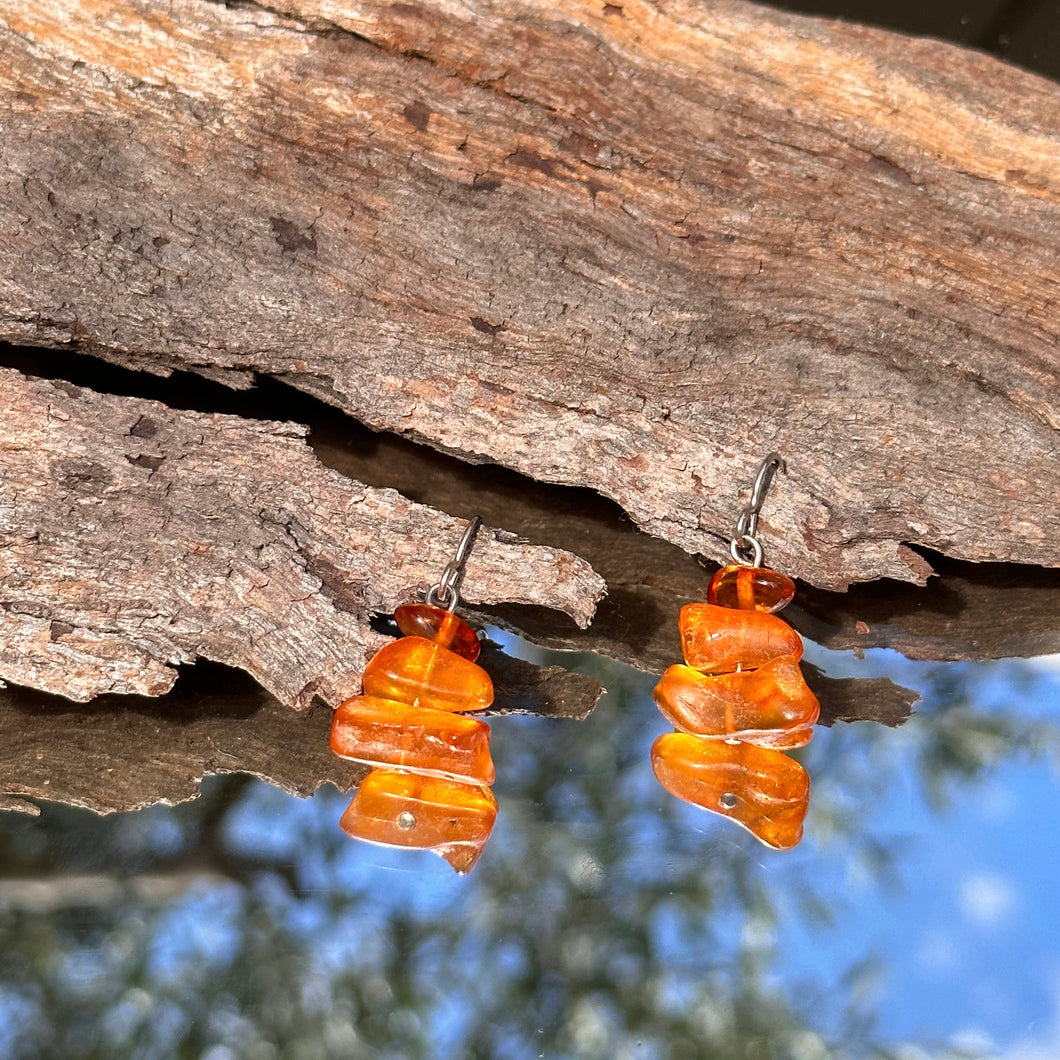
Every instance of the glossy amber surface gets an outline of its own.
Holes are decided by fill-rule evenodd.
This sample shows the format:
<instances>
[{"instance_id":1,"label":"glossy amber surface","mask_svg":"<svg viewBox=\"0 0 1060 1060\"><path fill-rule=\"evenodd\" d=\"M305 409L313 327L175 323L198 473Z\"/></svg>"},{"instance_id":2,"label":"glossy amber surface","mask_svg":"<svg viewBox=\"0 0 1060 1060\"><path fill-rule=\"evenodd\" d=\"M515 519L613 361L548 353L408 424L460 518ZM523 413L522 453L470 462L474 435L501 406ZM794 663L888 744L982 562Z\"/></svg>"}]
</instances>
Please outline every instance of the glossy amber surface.
<instances>
[{"instance_id":1,"label":"glossy amber surface","mask_svg":"<svg viewBox=\"0 0 1060 1060\"><path fill-rule=\"evenodd\" d=\"M773 748L792 748L808 743L819 714L818 701L806 684L798 665L787 656L780 656L765 663L755 670L708 676L689 666L675 665L666 669L653 694L658 709L676 728L694 735L710 738L731 738Z\"/></svg>"},{"instance_id":2,"label":"glossy amber surface","mask_svg":"<svg viewBox=\"0 0 1060 1060\"><path fill-rule=\"evenodd\" d=\"M355 838L383 845L429 850L444 858L459 874L468 873L479 858L491 833L497 813L496 800L488 788L444 779L387 769L374 769L361 783L340 822L343 831Z\"/></svg>"},{"instance_id":3,"label":"glossy amber surface","mask_svg":"<svg viewBox=\"0 0 1060 1060\"><path fill-rule=\"evenodd\" d=\"M802 656L802 639L786 622L771 614L759 611L734 609L711 604L693 603L681 608L679 623L684 660L689 666L707 673L723 673L757 668L777 656L786 656L796 663Z\"/></svg>"},{"instance_id":4,"label":"glossy amber surface","mask_svg":"<svg viewBox=\"0 0 1060 1060\"><path fill-rule=\"evenodd\" d=\"M365 695L402 702L414 706L426 706L441 710L467 712L484 710L493 701L493 687L490 677L482 668L438 644L418 636L405 636L383 647L369 663L363 675L363 691Z\"/></svg>"},{"instance_id":5,"label":"glossy amber surface","mask_svg":"<svg viewBox=\"0 0 1060 1060\"><path fill-rule=\"evenodd\" d=\"M489 750L490 728L485 722L452 713L366 696L355 696L345 701L334 713L330 737L331 749L338 756L355 761L492 785L495 778L495 769Z\"/></svg>"},{"instance_id":6,"label":"glossy amber surface","mask_svg":"<svg viewBox=\"0 0 1060 1060\"><path fill-rule=\"evenodd\" d=\"M800 764L780 751L751 744L702 739L682 733L670 733L659 736L652 748L652 765L659 783L675 797L736 821L769 847L788 850L800 841L809 800L810 784L808 775Z\"/></svg>"},{"instance_id":7,"label":"glossy amber surface","mask_svg":"<svg viewBox=\"0 0 1060 1060\"><path fill-rule=\"evenodd\" d=\"M728 565L716 571L709 584L707 594L708 603L734 609L763 611L769 613L778 611L791 602L795 594L795 585L789 577L771 569L738 565Z\"/></svg>"},{"instance_id":8,"label":"glossy amber surface","mask_svg":"<svg viewBox=\"0 0 1060 1060\"><path fill-rule=\"evenodd\" d=\"M398 607L394 613L395 622L402 633L408 636L418 636L433 642L472 662L477 659L481 648L480 642L474 630L450 611L427 603L409 603Z\"/></svg>"}]
</instances>

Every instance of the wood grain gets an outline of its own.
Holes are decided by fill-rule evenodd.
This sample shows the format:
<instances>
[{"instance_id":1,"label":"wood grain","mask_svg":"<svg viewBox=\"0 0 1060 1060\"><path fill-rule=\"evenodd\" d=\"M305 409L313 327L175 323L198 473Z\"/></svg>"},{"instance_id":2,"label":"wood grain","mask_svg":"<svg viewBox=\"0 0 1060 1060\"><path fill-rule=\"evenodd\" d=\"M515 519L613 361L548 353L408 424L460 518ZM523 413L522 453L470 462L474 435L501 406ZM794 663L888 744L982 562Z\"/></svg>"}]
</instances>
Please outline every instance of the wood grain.
<instances>
[{"instance_id":1,"label":"wood grain","mask_svg":"<svg viewBox=\"0 0 1060 1060\"><path fill-rule=\"evenodd\" d=\"M748 485L760 456L777 447L788 457L792 475L763 520L777 567L824 588L881 577L922 581L931 569L914 544L957 558L1060 565L1058 294L1060 290L1060 87L984 56L937 42L779 13L744 3L431 0L411 5L329 0L224 5L196 0L0 0L0 96L8 105L0 148L0 337L23 344L71 347L156 373L181 366L240 387L267 373L337 405L372 427L406 434L474 462L498 462L539 480L589 487L618 502L641 528L690 552L720 559L731 527L733 491Z\"/></svg>"}]
</instances>

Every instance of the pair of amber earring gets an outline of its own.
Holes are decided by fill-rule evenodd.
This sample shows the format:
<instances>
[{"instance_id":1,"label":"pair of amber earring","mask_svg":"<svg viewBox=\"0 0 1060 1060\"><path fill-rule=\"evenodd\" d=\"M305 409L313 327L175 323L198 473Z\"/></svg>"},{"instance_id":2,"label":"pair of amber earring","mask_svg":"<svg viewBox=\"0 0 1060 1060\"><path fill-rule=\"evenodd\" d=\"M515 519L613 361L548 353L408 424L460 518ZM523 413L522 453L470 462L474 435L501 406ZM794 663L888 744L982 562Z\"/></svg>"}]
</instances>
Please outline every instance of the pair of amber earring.
<instances>
[{"instance_id":1,"label":"pair of amber earring","mask_svg":"<svg viewBox=\"0 0 1060 1060\"><path fill-rule=\"evenodd\" d=\"M768 846L787 849L800 841L809 795L809 778L801 765L783 752L808 743L820 708L798 669L803 645L797 633L774 614L793 600L794 584L788 577L762 566L763 550L757 535L758 516L775 471L786 467L776 453L761 464L749 504L741 514L730 549L735 563L719 570L708 585L708 602L683 606L679 621L684 664L667 668L655 690L655 704L677 731L659 736L651 750L653 770L664 788L678 798L737 821ZM454 614L466 562L481 521L477 517L468 525L453 559L424 601L399 606L393 617L403 636L379 651L365 668L362 693L345 701L334 714L330 746L339 757L371 766L339 823L352 837L384 845L433 850L460 873L469 872L482 853L496 819L497 803L490 789L495 776L486 722L468 715L486 710L493 701L492 681L475 661L481 648L475 631Z\"/></svg>"}]
</instances>

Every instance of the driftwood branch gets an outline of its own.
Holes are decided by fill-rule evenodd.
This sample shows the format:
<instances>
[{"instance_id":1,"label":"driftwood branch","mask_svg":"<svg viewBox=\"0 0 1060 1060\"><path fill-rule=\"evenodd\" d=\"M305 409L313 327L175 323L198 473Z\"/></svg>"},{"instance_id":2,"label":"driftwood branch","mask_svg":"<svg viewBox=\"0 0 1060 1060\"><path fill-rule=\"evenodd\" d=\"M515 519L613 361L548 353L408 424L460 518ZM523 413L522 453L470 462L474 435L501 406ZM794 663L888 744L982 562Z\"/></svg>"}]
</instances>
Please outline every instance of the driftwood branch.
<instances>
[{"instance_id":1,"label":"driftwood branch","mask_svg":"<svg viewBox=\"0 0 1060 1060\"><path fill-rule=\"evenodd\" d=\"M390 438L363 450L341 442L362 428L338 416L339 431L313 430L315 456L371 487L320 466L288 413L175 412L167 389L161 406L3 373L0 457L0 674L81 700L109 691L160 695L194 657L238 665L268 688L212 702L194 682L151 703L125 695L76 709L22 689L0 693L4 792L113 810L191 796L199 776L238 768L304 793L338 775L322 744L327 711L290 712L316 695L333 704L356 687L366 653L382 640L366 623L437 578L461 524L395 493L575 549L607 578L610 592L590 633L573 638L549 607L587 621L601 586L591 568L567 553L484 534L464 588L483 616L552 645L595 650L656 671L676 658L675 614L707 578L689 552L721 560L741 494L764 451L781 448L791 469L762 520L772 563L820 587L945 572L924 590L880 584L841 597L804 588L789 617L800 630L838 648L887 644L933 659L1059 649L1060 583L1001 566L976 571L942 556L1060 565L1060 494L1056 254L1060 241L1060 88L962 49L735 4L380 3L289 0L270 5L118 0L104 20L78 0L0 1L0 338L162 375L181 368L238 389L271 379L326 401L372 427L427 443L460 461ZM495 657L499 709L584 714L597 685ZM810 671L826 719L903 720L912 697L886 683L836 682ZM636 534L599 495L615 500L651 537ZM999 607L1031 635L1005 638ZM63 760L72 730L85 754Z\"/></svg>"},{"instance_id":2,"label":"driftwood branch","mask_svg":"<svg viewBox=\"0 0 1060 1060\"><path fill-rule=\"evenodd\" d=\"M0 677L83 701L107 691L159 695L171 688L178 664L206 658L244 669L284 703L305 708L315 694L332 706L357 691L367 652L383 641L368 628L371 615L388 612L433 584L451 556L463 524L392 491L367 487L319 464L297 425L173 410L154 402L104 395L0 369L5 414L0 489ZM589 619L603 583L585 562L561 550L525 544L502 532L483 529L466 569L463 594L473 604L513 600L565 609L582 625Z\"/></svg>"},{"instance_id":3,"label":"driftwood branch","mask_svg":"<svg viewBox=\"0 0 1060 1060\"><path fill-rule=\"evenodd\" d=\"M956 557L1060 565L1058 296L1060 292L1060 87L958 47L725 2L621 3L279 0L274 4L118 0L100 20L96 5L67 0L0 0L0 337L31 346L67 346L154 373L183 367L240 387L268 374L335 404L366 423L543 480L589 487L617 501L642 528L691 552L721 559L737 490L769 448L787 454L792 474L766 515L775 564L821 587L880 577L923 580L931 566L910 544Z\"/></svg>"}]
</instances>

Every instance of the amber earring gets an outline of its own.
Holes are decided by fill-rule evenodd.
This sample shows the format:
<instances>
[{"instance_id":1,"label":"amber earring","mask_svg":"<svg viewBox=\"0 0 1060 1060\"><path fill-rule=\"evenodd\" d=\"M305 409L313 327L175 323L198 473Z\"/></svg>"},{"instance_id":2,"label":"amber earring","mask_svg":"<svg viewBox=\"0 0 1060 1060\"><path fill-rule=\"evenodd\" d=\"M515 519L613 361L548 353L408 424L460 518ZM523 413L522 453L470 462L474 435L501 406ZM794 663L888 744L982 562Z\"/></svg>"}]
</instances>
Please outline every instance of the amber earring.
<instances>
[{"instance_id":1,"label":"amber earring","mask_svg":"<svg viewBox=\"0 0 1060 1060\"><path fill-rule=\"evenodd\" d=\"M795 585L788 577L762 565L763 551L758 535L758 517L776 470L787 471L784 461L774 452L761 464L748 505L740 516L730 548L734 563L718 570L709 584L706 603L690 603L680 610L679 627L685 664L668 667L655 689L654 698L661 713L678 731L660 736L652 747L652 768L663 787L676 797L734 820L771 848L791 848L800 841L809 797L810 780L802 765L782 752L807 744L819 715L819 703L806 684L798 665L803 650L800 635L774 614L794 599Z\"/></svg>"},{"instance_id":2,"label":"amber earring","mask_svg":"<svg viewBox=\"0 0 1060 1060\"><path fill-rule=\"evenodd\" d=\"M334 714L330 739L331 749L342 758L371 766L341 819L340 826L351 837L389 846L430 850L444 858L459 874L469 872L481 854L494 824L498 804L489 788L496 775L489 748L490 730L485 722L465 715L485 710L494 700L491 677L476 663L481 644L474 630L454 614L465 567L481 520L477 517L470 522L440 581L426 593L426 602L410 602L397 608L393 617L403 636L380 650L368 663L362 678L362 693L343 702Z\"/></svg>"}]
</instances>

